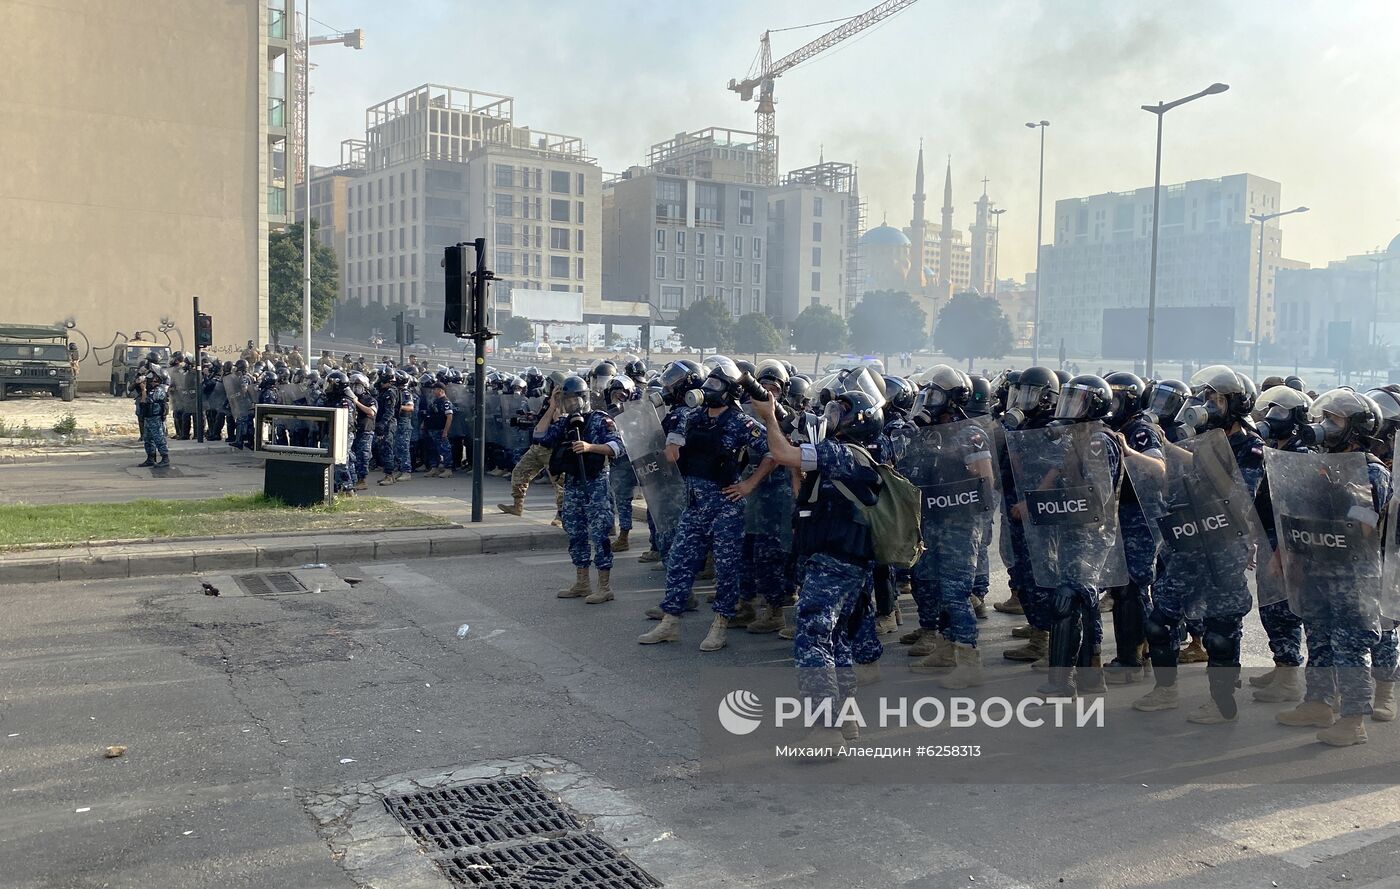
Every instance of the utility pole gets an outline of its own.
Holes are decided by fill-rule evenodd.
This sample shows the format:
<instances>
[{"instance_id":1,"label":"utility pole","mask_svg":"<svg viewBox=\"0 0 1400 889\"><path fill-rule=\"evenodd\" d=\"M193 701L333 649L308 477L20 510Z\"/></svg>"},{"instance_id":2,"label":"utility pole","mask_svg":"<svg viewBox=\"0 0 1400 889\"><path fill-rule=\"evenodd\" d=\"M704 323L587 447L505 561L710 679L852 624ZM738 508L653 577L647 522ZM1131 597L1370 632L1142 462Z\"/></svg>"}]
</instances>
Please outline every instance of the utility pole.
<instances>
[{"instance_id":1,"label":"utility pole","mask_svg":"<svg viewBox=\"0 0 1400 889\"><path fill-rule=\"evenodd\" d=\"M202 391L203 377L200 369L203 350L201 334L199 303L199 296L193 296L193 310L195 349L195 355L193 363L195 375L195 393L196 409L194 419L194 428L196 441L202 444L205 440L204 413Z\"/></svg>"},{"instance_id":2,"label":"utility pole","mask_svg":"<svg viewBox=\"0 0 1400 889\"><path fill-rule=\"evenodd\" d=\"M472 242L476 255L475 270L471 277L473 323L471 335L475 345L475 353L473 381L475 410L473 414L473 482L472 523L482 522L485 451L485 388L486 344L495 335L487 326L487 300L489 296L489 282L494 279L494 273L486 268L486 238L477 238Z\"/></svg>"},{"instance_id":3,"label":"utility pole","mask_svg":"<svg viewBox=\"0 0 1400 889\"><path fill-rule=\"evenodd\" d=\"M1256 285L1256 295L1254 319L1254 348L1253 377L1257 382L1260 371L1260 357L1262 322L1262 281L1265 223L1276 218L1296 213L1307 212L1309 208L1301 206L1292 210L1268 214L1251 214L1250 218L1259 223L1260 229L1258 247Z\"/></svg>"},{"instance_id":4,"label":"utility pole","mask_svg":"<svg viewBox=\"0 0 1400 889\"><path fill-rule=\"evenodd\" d=\"M1051 124L1047 119L1036 122L1026 122L1025 127L1040 130L1039 175L1037 220L1036 287L1034 302L1032 345L1032 365L1039 365L1040 321L1041 294L1044 290L1040 263L1042 251L1043 227L1043 195L1044 173L1045 129Z\"/></svg>"}]
</instances>

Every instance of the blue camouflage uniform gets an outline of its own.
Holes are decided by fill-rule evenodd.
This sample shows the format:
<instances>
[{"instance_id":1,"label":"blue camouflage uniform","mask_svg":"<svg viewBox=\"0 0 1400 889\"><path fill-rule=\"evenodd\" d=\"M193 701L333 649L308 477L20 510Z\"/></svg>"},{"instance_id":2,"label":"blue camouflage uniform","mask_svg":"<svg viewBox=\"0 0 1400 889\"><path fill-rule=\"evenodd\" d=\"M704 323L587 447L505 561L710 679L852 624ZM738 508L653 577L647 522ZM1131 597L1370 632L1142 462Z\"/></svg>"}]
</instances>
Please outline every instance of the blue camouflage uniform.
<instances>
[{"instance_id":1,"label":"blue camouflage uniform","mask_svg":"<svg viewBox=\"0 0 1400 889\"><path fill-rule=\"evenodd\" d=\"M400 394L394 443L395 471L409 476L412 471L411 445L413 437L416 433L416 415L419 398L417 394L406 387L398 390Z\"/></svg>"},{"instance_id":2,"label":"blue camouflage uniform","mask_svg":"<svg viewBox=\"0 0 1400 889\"><path fill-rule=\"evenodd\" d=\"M828 438L815 444L800 444L803 471L809 473L798 496L793 547L805 559L798 599L793 649L800 693L809 699L838 702L850 696L855 688L853 663L857 662L848 625L859 601L871 597L873 551L870 530L858 508L841 493L832 482L840 481L867 503L873 503L879 491L879 476L872 469L858 463L850 447Z\"/></svg>"},{"instance_id":3,"label":"blue camouflage uniform","mask_svg":"<svg viewBox=\"0 0 1400 889\"><path fill-rule=\"evenodd\" d=\"M397 463L396 450L396 440L398 424L398 408L400 401L399 390L390 384L377 389L375 394L376 404L376 414L374 422L374 449L381 468L386 474L393 474Z\"/></svg>"},{"instance_id":4,"label":"blue camouflage uniform","mask_svg":"<svg viewBox=\"0 0 1400 889\"><path fill-rule=\"evenodd\" d=\"M1375 679L1393 682L1395 630L1383 631L1374 615L1356 611L1356 598L1350 589L1334 598L1329 625L1305 624L1308 652L1305 671L1306 689L1304 700L1330 702L1340 698L1340 717L1367 716L1372 712ZM1383 515L1392 493L1391 474L1378 459L1372 458L1367 465L1371 504L1376 513ZM1373 664L1373 652L1377 652L1382 664Z\"/></svg>"},{"instance_id":5,"label":"blue camouflage uniform","mask_svg":"<svg viewBox=\"0 0 1400 889\"><path fill-rule=\"evenodd\" d=\"M610 471L610 500L619 531L630 531L633 526L632 503L637 483L637 479L629 458L625 454L614 459ZM622 412L623 405L619 403L609 407L608 412L610 416L615 417ZM627 400L637 400L637 396Z\"/></svg>"},{"instance_id":6,"label":"blue camouflage uniform","mask_svg":"<svg viewBox=\"0 0 1400 889\"><path fill-rule=\"evenodd\" d=\"M625 454L616 425L604 411L590 411L582 416L582 427L571 426L578 416L564 416L553 421L544 433L534 438L535 443L551 449L550 474L564 476L564 495L561 518L568 537L571 561L576 568L587 568L591 564L601 571L612 569L613 559L610 536L612 526L608 458L598 454L575 454L569 449L573 440L608 446L614 459ZM573 428L579 429L576 438Z\"/></svg>"},{"instance_id":7,"label":"blue camouflage uniform","mask_svg":"<svg viewBox=\"0 0 1400 889\"><path fill-rule=\"evenodd\" d=\"M148 384L145 401L138 401L137 407L141 418L141 428L147 457L154 458L158 456L164 459L168 454L168 446L165 425L169 396L168 386L162 383L158 383L153 386Z\"/></svg>"},{"instance_id":8,"label":"blue camouflage uniform","mask_svg":"<svg viewBox=\"0 0 1400 889\"><path fill-rule=\"evenodd\" d=\"M1264 593L1261 589L1261 599L1274 599L1259 608L1259 619L1267 636L1274 663L1281 666L1294 667L1302 666L1303 622L1291 609L1283 593ZM1259 516L1272 551L1277 551L1278 541L1267 477L1264 477L1257 490L1255 501ZM1308 453L1308 448L1290 438L1289 442L1278 449L1298 453ZM1281 583L1281 579L1274 578L1267 571L1259 571L1255 580L1261 585ZM1261 553L1259 564L1268 564L1269 560Z\"/></svg>"},{"instance_id":9,"label":"blue camouflage uniform","mask_svg":"<svg viewBox=\"0 0 1400 889\"><path fill-rule=\"evenodd\" d=\"M1011 510L1020 499L1010 461L1009 450L1001 449L999 456L999 471L1002 484L1002 530L1010 545L1010 561L1007 567L1010 589L1018 595L1027 623L1037 630L1048 631L1052 622L1048 593L1037 586L1034 579L1033 564L1025 536L1024 523L1012 517ZM1042 418L1034 418L1016 429L1042 428L1048 422Z\"/></svg>"},{"instance_id":10,"label":"blue camouflage uniform","mask_svg":"<svg viewBox=\"0 0 1400 889\"><path fill-rule=\"evenodd\" d=\"M450 437L445 432L449 431L454 419L454 405L444 394L430 399L425 397L422 412L422 435L429 440L425 455L429 468L452 469L452 454Z\"/></svg>"},{"instance_id":11,"label":"blue camouflage uniform","mask_svg":"<svg viewBox=\"0 0 1400 889\"><path fill-rule=\"evenodd\" d=\"M741 589L741 555L744 524L744 503L730 501L721 491L736 482L747 460L758 460L768 453L764 430L732 404L717 416L711 416L708 409L698 408L685 414L667 440L682 447L679 468L686 484L687 502L677 523L666 559L666 593L660 608L668 614L682 615L698 572L703 565L707 551L713 550L716 581L715 613L728 619L735 615Z\"/></svg>"},{"instance_id":12,"label":"blue camouflage uniform","mask_svg":"<svg viewBox=\"0 0 1400 889\"><path fill-rule=\"evenodd\" d=\"M356 483L367 480L373 450L376 416L372 413L368 415L353 409L351 418L354 432L351 446L352 481ZM363 398L352 394L361 404L372 407L375 403L373 398L367 395Z\"/></svg>"},{"instance_id":13,"label":"blue camouflage uniform","mask_svg":"<svg viewBox=\"0 0 1400 889\"><path fill-rule=\"evenodd\" d=\"M1158 545L1131 484L1123 486L1118 509L1120 532L1123 538L1129 578L1132 582L1129 592L1137 597L1146 606L1149 600L1151 586L1155 578L1158 553ZM1142 416L1137 416L1128 421L1120 430L1133 452L1161 460L1163 456L1163 443L1159 427Z\"/></svg>"},{"instance_id":14,"label":"blue camouflage uniform","mask_svg":"<svg viewBox=\"0 0 1400 889\"><path fill-rule=\"evenodd\" d=\"M335 481L337 491L353 491L356 479L354 466L355 460L352 452L348 457L348 464L337 464L334 469ZM354 406L355 402L354 398L347 390L338 400L325 399L325 406L335 408L344 408L347 413L347 420L350 425L350 436L353 443L355 417L358 413Z\"/></svg>"},{"instance_id":15,"label":"blue camouflage uniform","mask_svg":"<svg viewBox=\"0 0 1400 889\"><path fill-rule=\"evenodd\" d=\"M674 535L674 528L669 532L662 532L656 526L649 508L647 518L650 545L651 549L661 554L663 558L668 554L671 541ZM688 414L694 410L699 410L681 406L669 407L665 415L660 417L660 422L663 433L668 437L682 428L683 421Z\"/></svg>"}]
</instances>

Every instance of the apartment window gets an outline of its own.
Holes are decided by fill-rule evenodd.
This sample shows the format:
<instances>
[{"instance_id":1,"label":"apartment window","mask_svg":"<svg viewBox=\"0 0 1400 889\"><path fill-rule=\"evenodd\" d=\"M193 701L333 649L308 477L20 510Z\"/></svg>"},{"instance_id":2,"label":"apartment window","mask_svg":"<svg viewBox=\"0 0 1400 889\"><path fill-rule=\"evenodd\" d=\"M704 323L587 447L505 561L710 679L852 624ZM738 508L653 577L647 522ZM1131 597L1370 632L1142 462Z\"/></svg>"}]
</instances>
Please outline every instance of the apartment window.
<instances>
[{"instance_id":1,"label":"apartment window","mask_svg":"<svg viewBox=\"0 0 1400 889\"><path fill-rule=\"evenodd\" d=\"M577 280L584 280L584 259L581 257L575 257L575 276Z\"/></svg>"},{"instance_id":2,"label":"apartment window","mask_svg":"<svg viewBox=\"0 0 1400 889\"><path fill-rule=\"evenodd\" d=\"M568 222L570 219L570 209L568 200L551 199L550 221L559 222Z\"/></svg>"},{"instance_id":3,"label":"apartment window","mask_svg":"<svg viewBox=\"0 0 1400 889\"><path fill-rule=\"evenodd\" d=\"M823 199L820 197L814 197L813 202L813 217L821 217L823 214Z\"/></svg>"},{"instance_id":4,"label":"apartment window","mask_svg":"<svg viewBox=\"0 0 1400 889\"><path fill-rule=\"evenodd\" d=\"M811 272L811 292L820 292L821 288L821 274L818 270Z\"/></svg>"},{"instance_id":5,"label":"apartment window","mask_svg":"<svg viewBox=\"0 0 1400 889\"><path fill-rule=\"evenodd\" d=\"M675 232L676 236L676 251L679 253L684 253L686 249L686 232L683 230L678 230Z\"/></svg>"},{"instance_id":6,"label":"apartment window","mask_svg":"<svg viewBox=\"0 0 1400 889\"><path fill-rule=\"evenodd\" d=\"M418 272L417 265L417 253L410 254L410 274L416 276Z\"/></svg>"},{"instance_id":7,"label":"apartment window","mask_svg":"<svg viewBox=\"0 0 1400 889\"><path fill-rule=\"evenodd\" d=\"M567 278L569 275L569 257L565 256L558 256L550 255L550 276L554 278Z\"/></svg>"},{"instance_id":8,"label":"apartment window","mask_svg":"<svg viewBox=\"0 0 1400 889\"><path fill-rule=\"evenodd\" d=\"M376 232L376 252L381 254L384 250L383 241L383 232Z\"/></svg>"},{"instance_id":9,"label":"apartment window","mask_svg":"<svg viewBox=\"0 0 1400 889\"><path fill-rule=\"evenodd\" d=\"M743 263L736 261L733 264L733 281L736 283L743 283Z\"/></svg>"},{"instance_id":10,"label":"apartment window","mask_svg":"<svg viewBox=\"0 0 1400 889\"><path fill-rule=\"evenodd\" d=\"M416 196L411 199L410 210L411 208L411 219L416 222L418 218L418 202Z\"/></svg>"},{"instance_id":11,"label":"apartment window","mask_svg":"<svg viewBox=\"0 0 1400 889\"><path fill-rule=\"evenodd\" d=\"M548 289L552 292L569 292L569 285L565 284L550 284Z\"/></svg>"},{"instance_id":12,"label":"apartment window","mask_svg":"<svg viewBox=\"0 0 1400 889\"><path fill-rule=\"evenodd\" d=\"M658 179L656 183L656 215L657 221L685 221L685 208L684 199L685 193L684 184L681 180L667 179Z\"/></svg>"},{"instance_id":13,"label":"apartment window","mask_svg":"<svg viewBox=\"0 0 1400 889\"><path fill-rule=\"evenodd\" d=\"M570 174L566 171L550 171L550 192L557 194L568 194L570 190Z\"/></svg>"},{"instance_id":14,"label":"apartment window","mask_svg":"<svg viewBox=\"0 0 1400 889\"><path fill-rule=\"evenodd\" d=\"M395 205L391 202L389 205L389 222L391 226L396 223L395 214Z\"/></svg>"},{"instance_id":15,"label":"apartment window","mask_svg":"<svg viewBox=\"0 0 1400 889\"><path fill-rule=\"evenodd\" d=\"M820 266L822 253L820 247L813 247L811 250L811 264L814 266Z\"/></svg>"},{"instance_id":16,"label":"apartment window","mask_svg":"<svg viewBox=\"0 0 1400 889\"><path fill-rule=\"evenodd\" d=\"M562 228L550 227L550 245L551 249L562 250L568 250L570 243L569 230Z\"/></svg>"},{"instance_id":17,"label":"apartment window","mask_svg":"<svg viewBox=\"0 0 1400 889\"><path fill-rule=\"evenodd\" d=\"M684 288L679 286L664 286L660 288L661 294L661 308L666 309L679 309L683 307L684 293Z\"/></svg>"},{"instance_id":18,"label":"apartment window","mask_svg":"<svg viewBox=\"0 0 1400 889\"><path fill-rule=\"evenodd\" d=\"M495 171L495 185L498 187L514 187L515 183L515 170L514 165L496 164L494 169Z\"/></svg>"},{"instance_id":19,"label":"apartment window","mask_svg":"<svg viewBox=\"0 0 1400 889\"><path fill-rule=\"evenodd\" d=\"M725 280L724 275L725 263L721 260L716 260L714 264L714 278L715 282L722 282Z\"/></svg>"},{"instance_id":20,"label":"apartment window","mask_svg":"<svg viewBox=\"0 0 1400 889\"><path fill-rule=\"evenodd\" d=\"M498 274L504 274L502 275L514 274L515 266L515 255L509 251L504 253L497 253L495 260L496 268L493 270Z\"/></svg>"},{"instance_id":21,"label":"apartment window","mask_svg":"<svg viewBox=\"0 0 1400 889\"><path fill-rule=\"evenodd\" d=\"M656 249L663 251L667 249L667 245L666 230L658 228L656 231Z\"/></svg>"},{"instance_id":22,"label":"apartment window","mask_svg":"<svg viewBox=\"0 0 1400 889\"><path fill-rule=\"evenodd\" d=\"M741 236L734 236L733 251L733 255L737 258L742 258L743 254L744 238Z\"/></svg>"},{"instance_id":23,"label":"apartment window","mask_svg":"<svg viewBox=\"0 0 1400 889\"><path fill-rule=\"evenodd\" d=\"M757 284L762 284L761 275L762 265L759 263L752 263L752 283Z\"/></svg>"},{"instance_id":24,"label":"apartment window","mask_svg":"<svg viewBox=\"0 0 1400 889\"><path fill-rule=\"evenodd\" d=\"M583 252L584 248L584 231L578 228L575 232L576 250L579 252Z\"/></svg>"},{"instance_id":25,"label":"apartment window","mask_svg":"<svg viewBox=\"0 0 1400 889\"><path fill-rule=\"evenodd\" d=\"M382 178L377 181L377 199L382 201L384 197L384 183Z\"/></svg>"},{"instance_id":26,"label":"apartment window","mask_svg":"<svg viewBox=\"0 0 1400 889\"><path fill-rule=\"evenodd\" d=\"M685 280L686 274L686 261L684 257L678 257L675 259L674 266L675 278L678 280Z\"/></svg>"},{"instance_id":27,"label":"apartment window","mask_svg":"<svg viewBox=\"0 0 1400 889\"><path fill-rule=\"evenodd\" d=\"M576 173L576 194L582 196L585 192L585 178L583 173Z\"/></svg>"},{"instance_id":28,"label":"apartment window","mask_svg":"<svg viewBox=\"0 0 1400 889\"><path fill-rule=\"evenodd\" d=\"M494 212L497 217L508 218L513 218L515 215L515 204L513 196L508 194L496 193L494 201Z\"/></svg>"},{"instance_id":29,"label":"apartment window","mask_svg":"<svg viewBox=\"0 0 1400 889\"><path fill-rule=\"evenodd\" d=\"M704 255L706 252L706 234L703 232L695 232L695 251L697 255Z\"/></svg>"},{"instance_id":30,"label":"apartment window","mask_svg":"<svg viewBox=\"0 0 1400 889\"><path fill-rule=\"evenodd\" d=\"M584 222L584 203L581 201L575 201L575 223L582 225Z\"/></svg>"},{"instance_id":31,"label":"apartment window","mask_svg":"<svg viewBox=\"0 0 1400 889\"><path fill-rule=\"evenodd\" d=\"M720 257L724 256L725 252L725 238L721 233L715 237L715 256Z\"/></svg>"},{"instance_id":32,"label":"apartment window","mask_svg":"<svg viewBox=\"0 0 1400 889\"><path fill-rule=\"evenodd\" d=\"M745 190L741 189L739 192L739 222L743 225L753 225L753 214L754 192L751 190Z\"/></svg>"},{"instance_id":33,"label":"apartment window","mask_svg":"<svg viewBox=\"0 0 1400 889\"><path fill-rule=\"evenodd\" d=\"M376 218L376 224L379 226L383 226L384 222L384 208L382 204L376 208L375 216Z\"/></svg>"},{"instance_id":34,"label":"apartment window","mask_svg":"<svg viewBox=\"0 0 1400 889\"><path fill-rule=\"evenodd\" d=\"M822 224L819 222L812 222L812 240L819 242L822 240Z\"/></svg>"},{"instance_id":35,"label":"apartment window","mask_svg":"<svg viewBox=\"0 0 1400 889\"><path fill-rule=\"evenodd\" d=\"M706 262L702 259L697 259L695 266L695 281L705 281L705 272Z\"/></svg>"},{"instance_id":36,"label":"apartment window","mask_svg":"<svg viewBox=\"0 0 1400 889\"><path fill-rule=\"evenodd\" d=\"M666 277L666 258L663 254L655 257L655 277L659 279Z\"/></svg>"},{"instance_id":37,"label":"apartment window","mask_svg":"<svg viewBox=\"0 0 1400 889\"><path fill-rule=\"evenodd\" d=\"M514 246L514 228L512 224L508 223L497 223L495 233L496 242L497 246Z\"/></svg>"},{"instance_id":38,"label":"apartment window","mask_svg":"<svg viewBox=\"0 0 1400 889\"><path fill-rule=\"evenodd\" d=\"M695 299L698 301L706 299L706 290L704 286L698 285L695 288Z\"/></svg>"},{"instance_id":39,"label":"apartment window","mask_svg":"<svg viewBox=\"0 0 1400 889\"><path fill-rule=\"evenodd\" d=\"M395 180L392 174L389 178L389 197L392 198L395 196Z\"/></svg>"},{"instance_id":40,"label":"apartment window","mask_svg":"<svg viewBox=\"0 0 1400 889\"><path fill-rule=\"evenodd\" d=\"M416 193L418 188L418 181L417 170L416 168L411 171L411 181L412 191Z\"/></svg>"},{"instance_id":41,"label":"apartment window","mask_svg":"<svg viewBox=\"0 0 1400 889\"><path fill-rule=\"evenodd\" d=\"M762 242L761 238L756 237L752 239L752 257L756 260L762 258Z\"/></svg>"},{"instance_id":42,"label":"apartment window","mask_svg":"<svg viewBox=\"0 0 1400 889\"><path fill-rule=\"evenodd\" d=\"M757 313L761 311L761 296L759 290L756 289L751 292L751 311Z\"/></svg>"},{"instance_id":43,"label":"apartment window","mask_svg":"<svg viewBox=\"0 0 1400 889\"><path fill-rule=\"evenodd\" d=\"M418 246L418 237L417 233L418 229L415 225L411 230L411 246L416 249Z\"/></svg>"}]
</instances>

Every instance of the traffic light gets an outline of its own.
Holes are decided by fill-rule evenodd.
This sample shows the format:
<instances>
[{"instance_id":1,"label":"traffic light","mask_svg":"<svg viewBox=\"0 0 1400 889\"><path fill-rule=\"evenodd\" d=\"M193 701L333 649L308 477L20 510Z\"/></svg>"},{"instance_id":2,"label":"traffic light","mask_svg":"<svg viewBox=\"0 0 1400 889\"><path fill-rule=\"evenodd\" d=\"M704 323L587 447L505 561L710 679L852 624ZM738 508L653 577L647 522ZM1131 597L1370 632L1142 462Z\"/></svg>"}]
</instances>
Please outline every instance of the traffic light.
<instances>
[{"instance_id":1,"label":"traffic light","mask_svg":"<svg viewBox=\"0 0 1400 889\"><path fill-rule=\"evenodd\" d=\"M411 345L416 342L415 325L409 321L404 323L405 338L403 342L406 345Z\"/></svg>"},{"instance_id":2,"label":"traffic light","mask_svg":"<svg viewBox=\"0 0 1400 889\"><path fill-rule=\"evenodd\" d=\"M204 313L198 313L196 316L195 343L197 348L212 347L213 343L212 316Z\"/></svg>"},{"instance_id":3,"label":"traffic light","mask_svg":"<svg viewBox=\"0 0 1400 889\"><path fill-rule=\"evenodd\" d=\"M395 316L395 344L407 344L408 340L405 339L404 332L404 318L403 313Z\"/></svg>"},{"instance_id":4,"label":"traffic light","mask_svg":"<svg viewBox=\"0 0 1400 889\"><path fill-rule=\"evenodd\" d=\"M645 321L640 326L640 342L638 343L639 349L649 352L651 348L651 325L650 321Z\"/></svg>"},{"instance_id":5,"label":"traffic light","mask_svg":"<svg viewBox=\"0 0 1400 889\"><path fill-rule=\"evenodd\" d=\"M443 263L445 274L445 305L443 328L444 333L456 336L463 336L469 331L469 320L467 316L468 302L466 298L466 287L469 279L466 274L465 247L458 245L445 248Z\"/></svg>"}]
</instances>

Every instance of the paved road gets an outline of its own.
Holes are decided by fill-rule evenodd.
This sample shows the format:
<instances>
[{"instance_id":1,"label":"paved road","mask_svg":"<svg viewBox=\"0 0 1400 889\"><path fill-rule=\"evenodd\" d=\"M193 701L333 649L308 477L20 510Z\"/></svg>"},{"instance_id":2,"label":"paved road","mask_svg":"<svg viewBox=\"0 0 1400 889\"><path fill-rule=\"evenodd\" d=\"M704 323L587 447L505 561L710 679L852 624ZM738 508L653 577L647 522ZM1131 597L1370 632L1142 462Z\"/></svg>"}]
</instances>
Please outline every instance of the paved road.
<instances>
[{"instance_id":1,"label":"paved road","mask_svg":"<svg viewBox=\"0 0 1400 889\"><path fill-rule=\"evenodd\" d=\"M618 558L616 603L595 607L552 597L570 571L563 552L333 567L364 582L315 594L269 597L202 595L192 577L12 586L0 594L0 853L6 887L132 887L136 889L357 886L319 835L303 804L310 793L419 770L446 771L489 760L546 754L566 759L613 791L609 807L665 828L646 839L614 831L611 840L642 845L636 856L669 886L824 887L1178 887L1392 887L1400 845L1400 790L1361 785L1173 786L1166 784L924 784L912 780L866 786L810 783L713 784L699 777L697 681L722 665L744 671L787 669L788 643L742 633L720 654L699 653L704 614L685 619L685 644L643 648L632 640L649 625L640 612L657 599L661 578L630 553ZM981 626L997 679L1017 673L998 658L1012 620L997 615ZM1308 757L1328 756L1301 733L1275 735ZM897 645L885 658L887 682L908 682ZM1394 751L1394 727L1373 727L1373 752ZM1264 662L1257 628L1250 618L1249 665ZM1274 707L1246 704L1246 720L1265 726ZM1109 694L1111 712L1119 716L1136 689ZM1165 735L1185 726L1178 714L1156 714ZM128 745L126 756L107 761L100 752L108 744Z\"/></svg>"}]
</instances>

